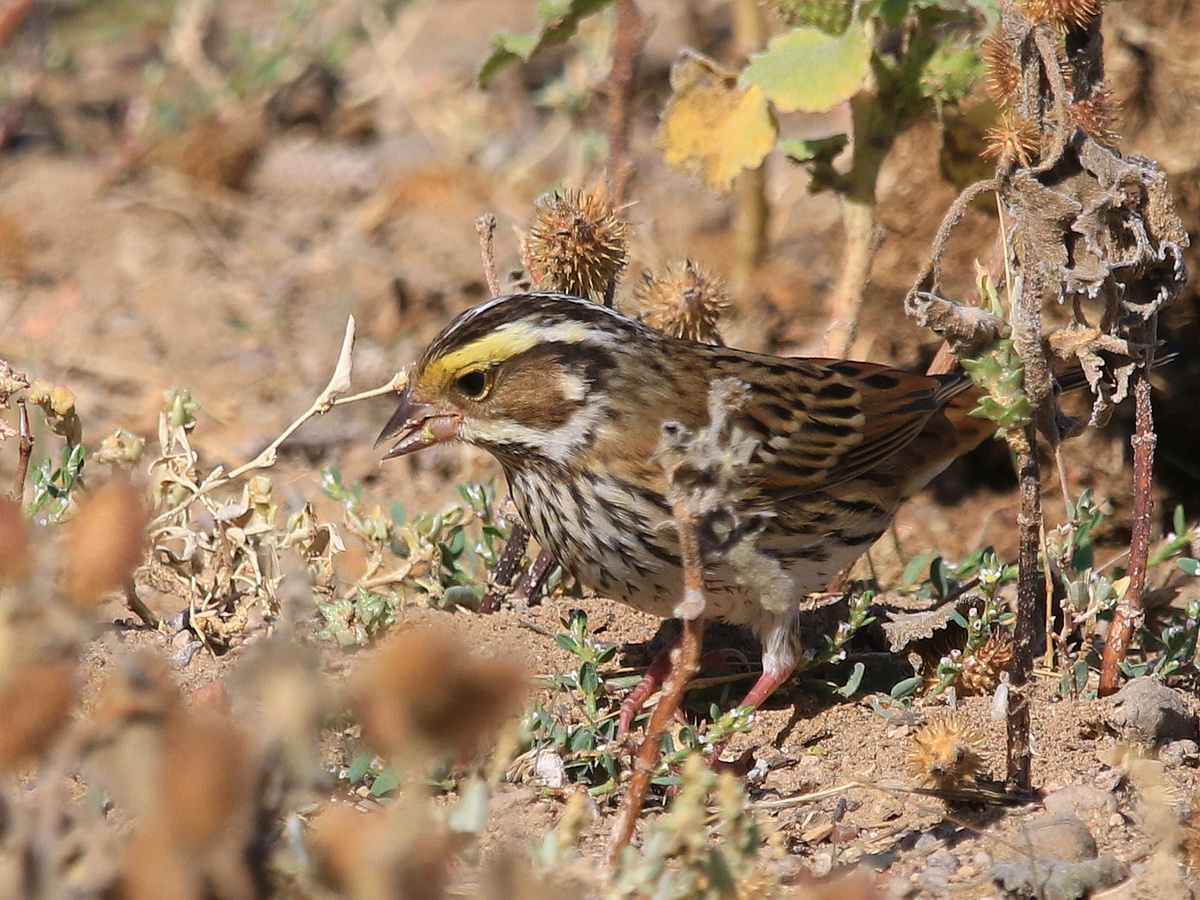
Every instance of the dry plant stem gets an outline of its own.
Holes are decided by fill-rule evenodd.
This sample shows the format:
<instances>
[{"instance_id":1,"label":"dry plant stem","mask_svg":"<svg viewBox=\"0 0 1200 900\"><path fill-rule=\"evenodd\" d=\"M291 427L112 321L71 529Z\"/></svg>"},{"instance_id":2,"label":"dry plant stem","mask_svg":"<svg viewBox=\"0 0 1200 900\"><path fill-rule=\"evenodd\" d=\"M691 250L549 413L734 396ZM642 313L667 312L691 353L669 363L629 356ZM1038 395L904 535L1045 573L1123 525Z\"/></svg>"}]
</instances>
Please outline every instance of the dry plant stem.
<instances>
[{"instance_id":1,"label":"dry plant stem","mask_svg":"<svg viewBox=\"0 0 1200 900\"><path fill-rule=\"evenodd\" d=\"M672 664L663 687L660 699L651 715L644 740L636 758L633 773L614 824L612 841L609 852L609 863L615 864L623 850L631 840L654 774L658 765L663 738L680 705L686 687L697 666L699 657L704 625L702 617L684 621L680 643L672 654Z\"/></svg>"},{"instance_id":2,"label":"dry plant stem","mask_svg":"<svg viewBox=\"0 0 1200 900\"><path fill-rule=\"evenodd\" d=\"M500 296L500 290L494 255L494 235L497 224L495 215L488 213L478 218L476 222L476 229L480 238L482 260L484 268L486 281L490 294L494 298Z\"/></svg>"},{"instance_id":3,"label":"dry plant stem","mask_svg":"<svg viewBox=\"0 0 1200 900\"><path fill-rule=\"evenodd\" d=\"M1044 585L1038 571L1040 525L1042 521L1040 498L1040 474L1036 453L1036 427L1031 424L1009 442L1017 454L1021 504L1018 519L1019 530L1017 604L1007 721L1007 783L1011 789L1029 790L1031 770L1030 716L1027 686L1032 677L1035 636L1035 622L1040 611Z\"/></svg>"},{"instance_id":4,"label":"dry plant stem","mask_svg":"<svg viewBox=\"0 0 1200 900\"><path fill-rule=\"evenodd\" d=\"M158 629L160 625L160 619L141 599L137 594L134 580L130 577L124 587L124 597L127 607L147 626L152 629Z\"/></svg>"},{"instance_id":5,"label":"dry plant stem","mask_svg":"<svg viewBox=\"0 0 1200 900\"><path fill-rule=\"evenodd\" d=\"M663 686L661 696L650 718L643 743L637 754L633 774L616 819L609 856L610 862L615 864L621 852L630 842L654 773L657 769L664 735L680 706L687 684L697 670L703 634L703 562L696 530L696 518L688 513L685 502L677 499L673 504L673 512L678 528L683 576L683 605L691 605L692 600L698 600L700 608L694 618L684 619L681 637L671 656L671 666Z\"/></svg>"},{"instance_id":6,"label":"dry plant stem","mask_svg":"<svg viewBox=\"0 0 1200 900\"><path fill-rule=\"evenodd\" d=\"M327 412L334 406L397 391L404 383L405 375L401 372L387 384L355 395L344 396L350 385L353 346L355 337L355 319L349 316L341 348L334 372L326 386L307 411L294 421L252 460L223 475L219 468L211 473L188 498L156 517L150 524L151 529L161 525L185 510L197 499L255 469L269 468L276 462L278 449L284 441L310 419Z\"/></svg>"},{"instance_id":7,"label":"dry plant stem","mask_svg":"<svg viewBox=\"0 0 1200 900\"><path fill-rule=\"evenodd\" d=\"M1153 363L1151 353L1146 364L1135 371L1133 391L1135 400L1135 433L1132 439L1134 480L1133 517L1128 576L1129 582L1123 599L1117 605L1102 657L1098 695L1104 698L1118 690L1121 674L1120 663L1124 660L1134 633L1144 620L1144 593L1151 536L1151 524L1153 508L1152 471L1156 441L1150 397L1151 389L1148 372Z\"/></svg>"},{"instance_id":8,"label":"dry plant stem","mask_svg":"<svg viewBox=\"0 0 1200 900\"><path fill-rule=\"evenodd\" d=\"M826 355L840 357L848 355L856 335L863 298L878 240L875 218L876 192L879 173L894 139L894 123L890 121L890 113L881 108L880 98L868 88L850 99L853 129L851 170L848 174L849 186L843 201L843 220L846 243L838 282L827 306L827 317L831 323L825 336L824 351Z\"/></svg>"},{"instance_id":9,"label":"dry plant stem","mask_svg":"<svg viewBox=\"0 0 1200 900\"><path fill-rule=\"evenodd\" d=\"M616 16L616 29L613 41L613 60L608 81L609 92L606 119L608 146L608 164L611 181L611 202L616 206L624 203L633 171L629 142L630 108L633 97L635 77L644 42L649 30L634 0L618 0L615 4Z\"/></svg>"},{"instance_id":10,"label":"dry plant stem","mask_svg":"<svg viewBox=\"0 0 1200 900\"><path fill-rule=\"evenodd\" d=\"M21 398L17 400L18 408L19 429L18 460L11 497L19 503L23 501L26 481L33 448L35 440L31 428L27 405L25 398Z\"/></svg>"},{"instance_id":11,"label":"dry plant stem","mask_svg":"<svg viewBox=\"0 0 1200 900\"><path fill-rule=\"evenodd\" d=\"M766 196L767 174L765 161L760 167L741 173L734 181L735 210L734 215L735 264L733 283L737 291L744 290L766 251L770 207ZM734 0L732 5L733 21L733 39L739 55L745 59L751 55L764 49L768 35L764 16L757 0Z\"/></svg>"}]
</instances>

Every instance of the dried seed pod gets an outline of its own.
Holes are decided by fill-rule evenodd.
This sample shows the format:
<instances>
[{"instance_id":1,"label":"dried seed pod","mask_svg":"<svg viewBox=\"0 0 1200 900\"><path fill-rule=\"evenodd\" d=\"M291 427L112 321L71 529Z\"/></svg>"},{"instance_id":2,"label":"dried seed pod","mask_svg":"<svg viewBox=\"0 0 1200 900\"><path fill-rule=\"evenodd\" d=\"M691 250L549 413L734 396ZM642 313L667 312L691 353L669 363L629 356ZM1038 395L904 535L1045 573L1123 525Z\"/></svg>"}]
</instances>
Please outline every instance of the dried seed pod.
<instances>
[{"instance_id":1,"label":"dried seed pod","mask_svg":"<svg viewBox=\"0 0 1200 900\"><path fill-rule=\"evenodd\" d=\"M914 778L923 786L946 792L957 790L969 784L982 767L982 760L978 748L982 736L959 714L950 714L925 725L913 735L912 742L907 751L907 765Z\"/></svg>"},{"instance_id":2,"label":"dried seed pod","mask_svg":"<svg viewBox=\"0 0 1200 900\"><path fill-rule=\"evenodd\" d=\"M982 156L996 160L997 164L1005 169L1015 165L1029 166L1040 152L1040 136L1037 126L1011 110L1006 110L997 123L986 134L987 145Z\"/></svg>"},{"instance_id":3,"label":"dried seed pod","mask_svg":"<svg viewBox=\"0 0 1200 900\"><path fill-rule=\"evenodd\" d=\"M70 525L65 586L71 601L80 609L90 608L106 593L121 588L143 558L148 513L138 492L128 483L114 479L80 502L80 513Z\"/></svg>"},{"instance_id":4,"label":"dried seed pod","mask_svg":"<svg viewBox=\"0 0 1200 900\"><path fill-rule=\"evenodd\" d=\"M450 750L460 757L469 755L490 739L498 725L519 706L527 682L522 672L508 660L475 656L457 639L436 630L413 630L396 637L380 650L356 680L353 693L366 736L380 749L395 755L420 758Z\"/></svg>"},{"instance_id":5,"label":"dried seed pod","mask_svg":"<svg viewBox=\"0 0 1200 900\"><path fill-rule=\"evenodd\" d=\"M63 662L35 662L24 665L9 674L0 686L0 720L5 724L0 730L0 770L11 770L44 752L67 723L78 696L78 685L74 664Z\"/></svg>"},{"instance_id":6,"label":"dried seed pod","mask_svg":"<svg viewBox=\"0 0 1200 900\"><path fill-rule=\"evenodd\" d=\"M1020 0L1020 5L1029 21L1060 28L1071 27L1083 28L1100 12L1103 0Z\"/></svg>"},{"instance_id":7,"label":"dried seed pod","mask_svg":"<svg viewBox=\"0 0 1200 900\"><path fill-rule=\"evenodd\" d=\"M1021 72L1012 46L1001 29L991 33L983 42L981 53L985 69L985 86L990 96L999 103L1007 103L1009 99L1017 93L1020 86Z\"/></svg>"},{"instance_id":8,"label":"dried seed pod","mask_svg":"<svg viewBox=\"0 0 1200 900\"><path fill-rule=\"evenodd\" d=\"M725 345L718 328L721 317L730 304L724 285L721 281L697 266L689 260L671 266L661 273L644 272L642 283L634 291L634 306L638 317L649 326L659 331L676 337L716 345Z\"/></svg>"},{"instance_id":9,"label":"dried seed pod","mask_svg":"<svg viewBox=\"0 0 1200 900\"><path fill-rule=\"evenodd\" d=\"M994 633L985 643L964 659L958 682L959 693L965 696L989 694L998 686L1002 673L1007 671L1012 659L1014 647L1013 643L1008 637Z\"/></svg>"},{"instance_id":10,"label":"dried seed pod","mask_svg":"<svg viewBox=\"0 0 1200 900\"><path fill-rule=\"evenodd\" d=\"M536 213L528 233L521 236L522 254L525 267L539 288L559 291L583 297L601 300L611 306L618 280L627 263L628 224L618 216L609 201L606 187L601 183L591 191L569 190L543 196L536 202Z\"/></svg>"},{"instance_id":11,"label":"dried seed pod","mask_svg":"<svg viewBox=\"0 0 1200 900\"><path fill-rule=\"evenodd\" d=\"M1116 131L1119 109L1111 91L1105 87L1100 87L1089 96L1071 104L1071 116L1076 125L1102 145L1108 147L1115 147L1119 142L1120 136Z\"/></svg>"}]
</instances>

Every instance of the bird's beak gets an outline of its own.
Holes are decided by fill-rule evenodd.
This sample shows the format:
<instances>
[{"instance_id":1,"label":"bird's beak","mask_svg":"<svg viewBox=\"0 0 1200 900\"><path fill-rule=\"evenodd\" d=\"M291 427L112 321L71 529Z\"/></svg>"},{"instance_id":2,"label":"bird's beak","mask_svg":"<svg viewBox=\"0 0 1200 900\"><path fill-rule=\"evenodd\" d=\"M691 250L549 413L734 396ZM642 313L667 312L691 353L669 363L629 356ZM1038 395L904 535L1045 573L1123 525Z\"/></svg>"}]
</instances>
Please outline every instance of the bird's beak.
<instances>
[{"instance_id":1,"label":"bird's beak","mask_svg":"<svg viewBox=\"0 0 1200 900\"><path fill-rule=\"evenodd\" d=\"M380 434L375 444L376 448L389 441L396 441L385 454L384 459L395 458L456 437L461 421L460 414L442 412L433 404L413 401L411 387L404 392L396 410Z\"/></svg>"}]
</instances>

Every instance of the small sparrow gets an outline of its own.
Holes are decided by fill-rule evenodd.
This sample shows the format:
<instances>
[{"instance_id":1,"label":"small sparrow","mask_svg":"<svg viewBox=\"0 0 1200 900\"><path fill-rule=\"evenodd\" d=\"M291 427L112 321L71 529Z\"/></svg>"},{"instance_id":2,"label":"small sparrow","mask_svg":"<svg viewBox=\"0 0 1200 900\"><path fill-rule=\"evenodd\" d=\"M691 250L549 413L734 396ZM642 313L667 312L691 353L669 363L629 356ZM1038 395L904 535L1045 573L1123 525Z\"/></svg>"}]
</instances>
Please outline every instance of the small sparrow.
<instances>
[{"instance_id":1,"label":"small sparrow","mask_svg":"<svg viewBox=\"0 0 1200 900\"><path fill-rule=\"evenodd\" d=\"M536 539L587 589L658 617L673 617L683 591L679 544L667 495L666 474L654 457L667 421L695 430L707 424L709 391L717 380L735 379L745 385L746 399L733 414L734 423L758 442L744 470L739 500L766 516L756 549L777 560L793 584L793 602L783 611L770 611L729 565L718 562L705 568L705 616L751 627L763 645L763 673L744 701L756 707L791 675L798 659L798 601L826 584L884 534L897 508L954 460L995 432L995 424L969 415L983 392L962 374L920 375L873 363L771 356L669 337L605 306L561 293L525 293L497 298L460 315L433 341L413 370L398 407L380 435L379 443L393 442L386 458L398 457L437 443L459 441L486 449L501 463L517 510ZM628 728L635 710L622 709L622 731Z\"/></svg>"}]
</instances>

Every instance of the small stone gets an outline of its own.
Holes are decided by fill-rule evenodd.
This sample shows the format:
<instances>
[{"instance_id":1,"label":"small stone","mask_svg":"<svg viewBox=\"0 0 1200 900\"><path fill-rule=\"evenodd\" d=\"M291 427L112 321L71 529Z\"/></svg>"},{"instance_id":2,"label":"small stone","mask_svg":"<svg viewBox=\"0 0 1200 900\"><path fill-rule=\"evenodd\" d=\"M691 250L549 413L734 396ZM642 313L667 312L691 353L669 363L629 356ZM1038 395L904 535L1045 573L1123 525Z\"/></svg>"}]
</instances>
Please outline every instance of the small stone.
<instances>
[{"instance_id":1,"label":"small stone","mask_svg":"<svg viewBox=\"0 0 1200 900\"><path fill-rule=\"evenodd\" d=\"M1095 840L1085 822L1075 815L1047 815L1023 825L1021 835L1015 844L1019 850L1031 853L1038 858L1077 862L1096 858L1098 850Z\"/></svg>"},{"instance_id":2,"label":"small stone","mask_svg":"<svg viewBox=\"0 0 1200 900\"><path fill-rule=\"evenodd\" d=\"M962 864L956 855L946 850L942 850L934 853L929 856L926 861L926 869L934 868L939 869L948 874L954 874L960 869Z\"/></svg>"},{"instance_id":3,"label":"small stone","mask_svg":"<svg viewBox=\"0 0 1200 900\"><path fill-rule=\"evenodd\" d=\"M1195 740L1186 739L1169 742L1160 749L1159 760L1168 768L1173 768L1185 765L1195 768L1200 762L1200 747Z\"/></svg>"},{"instance_id":4,"label":"small stone","mask_svg":"<svg viewBox=\"0 0 1200 900\"><path fill-rule=\"evenodd\" d=\"M1152 747L1167 741L1193 740L1199 736L1196 718L1179 692L1171 689L1152 677L1142 676L1131 680L1109 700L1114 706L1108 717L1109 723L1127 737Z\"/></svg>"},{"instance_id":5,"label":"small stone","mask_svg":"<svg viewBox=\"0 0 1200 900\"><path fill-rule=\"evenodd\" d=\"M1096 787L1079 784L1067 784L1045 797L1044 806L1047 813L1058 815L1073 815L1088 821L1096 821L1118 810L1117 798L1110 792Z\"/></svg>"},{"instance_id":6,"label":"small stone","mask_svg":"<svg viewBox=\"0 0 1200 900\"><path fill-rule=\"evenodd\" d=\"M928 854L943 843L940 839L931 832L924 832L917 840L914 846L914 852L921 854Z\"/></svg>"}]
</instances>

